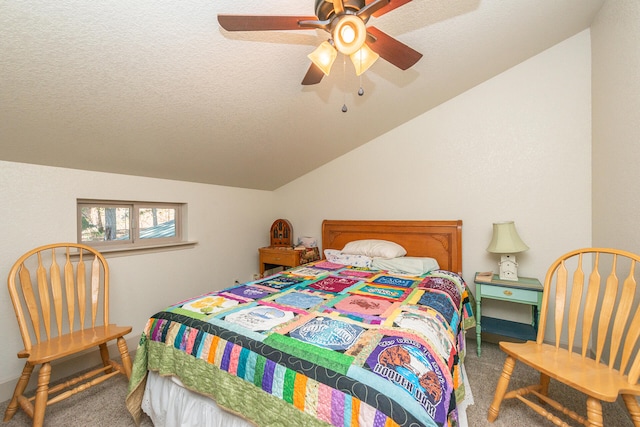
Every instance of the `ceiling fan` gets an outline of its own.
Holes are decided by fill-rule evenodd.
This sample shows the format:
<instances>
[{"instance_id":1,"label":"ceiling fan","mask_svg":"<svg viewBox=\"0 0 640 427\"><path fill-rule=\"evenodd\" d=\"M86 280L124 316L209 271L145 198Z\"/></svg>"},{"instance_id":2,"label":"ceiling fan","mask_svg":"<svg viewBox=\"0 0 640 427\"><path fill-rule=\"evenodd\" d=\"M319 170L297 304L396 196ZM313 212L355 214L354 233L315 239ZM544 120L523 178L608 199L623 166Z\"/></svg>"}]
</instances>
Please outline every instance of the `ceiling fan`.
<instances>
[{"instance_id":1,"label":"ceiling fan","mask_svg":"<svg viewBox=\"0 0 640 427\"><path fill-rule=\"evenodd\" d=\"M218 15L219 24L227 31L257 31L322 29L330 34L329 40L325 41L312 53L308 55L312 62L302 82L303 85L311 85L319 83L329 72L338 52L350 56L358 75L365 71L380 57L403 70L410 69L423 55L373 26L365 27L371 16L380 16L411 1L412 0L315 0L315 16L278 16L234 15L222 14Z\"/></svg>"}]
</instances>

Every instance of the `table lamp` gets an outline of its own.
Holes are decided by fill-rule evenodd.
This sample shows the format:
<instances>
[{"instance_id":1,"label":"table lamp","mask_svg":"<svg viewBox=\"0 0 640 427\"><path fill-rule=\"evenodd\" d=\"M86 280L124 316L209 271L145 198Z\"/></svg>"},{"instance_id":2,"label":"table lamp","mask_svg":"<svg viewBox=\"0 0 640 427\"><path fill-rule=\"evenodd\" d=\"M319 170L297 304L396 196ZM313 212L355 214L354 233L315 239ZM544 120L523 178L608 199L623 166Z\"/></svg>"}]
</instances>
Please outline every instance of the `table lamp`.
<instances>
[{"instance_id":1,"label":"table lamp","mask_svg":"<svg viewBox=\"0 0 640 427\"><path fill-rule=\"evenodd\" d=\"M491 241L487 249L488 252L502 254L499 264L499 276L501 280L518 281L517 270L517 265L516 258L514 254L528 250L528 246L523 242L517 232L513 221L493 223L493 233Z\"/></svg>"}]
</instances>

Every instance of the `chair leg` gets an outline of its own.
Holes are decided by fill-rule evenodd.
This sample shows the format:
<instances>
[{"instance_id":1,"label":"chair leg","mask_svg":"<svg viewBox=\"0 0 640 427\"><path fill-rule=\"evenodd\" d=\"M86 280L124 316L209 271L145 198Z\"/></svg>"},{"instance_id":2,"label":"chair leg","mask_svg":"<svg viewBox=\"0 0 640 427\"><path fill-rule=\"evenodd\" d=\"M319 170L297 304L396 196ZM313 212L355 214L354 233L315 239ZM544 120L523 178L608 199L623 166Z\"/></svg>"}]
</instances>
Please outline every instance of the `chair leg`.
<instances>
[{"instance_id":1,"label":"chair leg","mask_svg":"<svg viewBox=\"0 0 640 427\"><path fill-rule=\"evenodd\" d=\"M640 427L640 406L636 400L636 396L632 395L623 394L622 397L633 422L634 426Z\"/></svg>"},{"instance_id":2,"label":"chair leg","mask_svg":"<svg viewBox=\"0 0 640 427\"><path fill-rule=\"evenodd\" d=\"M488 412L487 420L491 422L495 421L499 413L500 406L507 390L515 364L515 359L508 355L504 363L503 370L497 384L493 401L490 406Z\"/></svg>"},{"instance_id":3,"label":"chair leg","mask_svg":"<svg viewBox=\"0 0 640 427\"><path fill-rule=\"evenodd\" d=\"M603 419L602 406L600 401L591 397L587 397L587 417L589 422L589 426L598 427L603 427Z\"/></svg>"},{"instance_id":4,"label":"chair leg","mask_svg":"<svg viewBox=\"0 0 640 427\"><path fill-rule=\"evenodd\" d=\"M103 366L107 367L111 366L109 353L106 342L104 343L99 345L99 349L101 358L102 360ZM110 369L109 369L104 372L106 373L110 373L114 370Z\"/></svg>"},{"instance_id":5,"label":"chair leg","mask_svg":"<svg viewBox=\"0 0 640 427\"><path fill-rule=\"evenodd\" d=\"M15 387L13 396L5 412L4 419L3 421L6 422L12 419L17 410L19 405L18 401L18 397L22 395L27 386L35 365L26 362L21 375Z\"/></svg>"},{"instance_id":6,"label":"chair leg","mask_svg":"<svg viewBox=\"0 0 640 427\"><path fill-rule=\"evenodd\" d=\"M540 385L541 387L539 393L544 396L548 396L548 390L550 382L550 378L549 376L542 373L540 373ZM542 399L538 399L539 403L543 404L545 403Z\"/></svg>"},{"instance_id":7,"label":"chair leg","mask_svg":"<svg viewBox=\"0 0 640 427\"><path fill-rule=\"evenodd\" d=\"M35 398L33 421L33 427L40 427L44 424L44 419L48 398L49 383L51 374L51 367L50 363L44 363L40 368L38 376L38 381Z\"/></svg>"},{"instance_id":8,"label":"chair leg","mask_svg":"<svg viewBox=\"0 0 640 427\"><path fill-rule=\"evenodd\" d=\"M132 364L129 353L128 348L126 341L123 337L118 337L117 342L118 348L121 356L123 368L124 368L127 379L130 379L132 368Z\"/></svg>"}]
</instances>

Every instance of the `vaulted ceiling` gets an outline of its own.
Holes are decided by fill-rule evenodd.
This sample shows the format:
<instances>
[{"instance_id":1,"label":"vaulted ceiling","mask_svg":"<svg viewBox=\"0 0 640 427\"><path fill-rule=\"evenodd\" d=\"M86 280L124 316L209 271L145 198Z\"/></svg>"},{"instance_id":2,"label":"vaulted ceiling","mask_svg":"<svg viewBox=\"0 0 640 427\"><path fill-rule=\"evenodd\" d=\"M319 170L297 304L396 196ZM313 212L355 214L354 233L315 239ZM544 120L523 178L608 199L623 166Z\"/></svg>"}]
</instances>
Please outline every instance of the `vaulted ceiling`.
<instances>
[{"instance_id":1,"label":"vaulted ceiling","mask_svg":"<svg viewBox=\"0 0 640 427\"><path fill-rule=\"evenodd\" d=\"M300 85L310 63L306 56L328 37L322 30L231 33L220 28L216 14L314 15L314 0L143 0L137 1L32 0L0 2L0 160L4 160L267 190L275 189L365 143L588 27L605 0L416 0L368 22L425 55L417 64L404 72L381 59L360 78L355 76L352 65L339 57L330 75L314 86ZM356 94L362 85L365 95Z\"/></svg>"}]
</instances>

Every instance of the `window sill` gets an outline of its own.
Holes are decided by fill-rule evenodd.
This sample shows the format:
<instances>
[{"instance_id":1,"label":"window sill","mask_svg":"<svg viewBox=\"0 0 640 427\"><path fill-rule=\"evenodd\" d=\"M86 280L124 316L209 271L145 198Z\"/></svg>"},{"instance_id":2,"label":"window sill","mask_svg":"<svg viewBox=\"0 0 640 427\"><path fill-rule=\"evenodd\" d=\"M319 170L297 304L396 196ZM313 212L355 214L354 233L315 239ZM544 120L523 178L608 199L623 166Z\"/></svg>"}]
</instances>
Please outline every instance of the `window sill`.
<instances>
[{"instance_id":1,"label":"window sill","mask_svg":"<svg viewBox=\"0 0 640 427\"><path fill-rule=\"evenodd\" d=\"M108 247L97 247L95 248L107 258L125 256L161 252L186 249L190 249L197 245L198 241L186 241L184 242L180 242L160 244L144 246L130 246Z\"/></svg>"}]
</instances>

